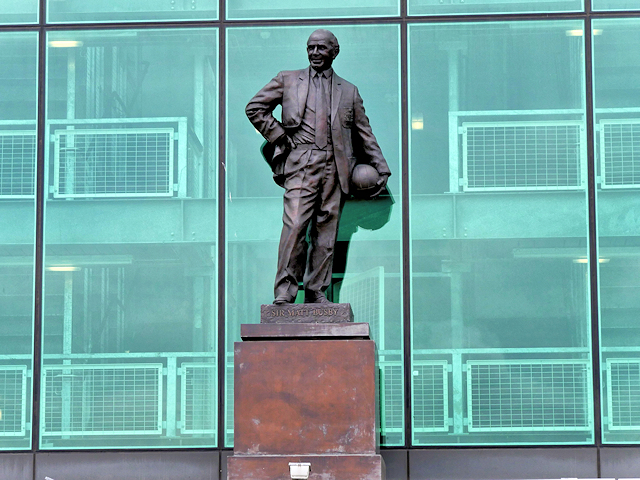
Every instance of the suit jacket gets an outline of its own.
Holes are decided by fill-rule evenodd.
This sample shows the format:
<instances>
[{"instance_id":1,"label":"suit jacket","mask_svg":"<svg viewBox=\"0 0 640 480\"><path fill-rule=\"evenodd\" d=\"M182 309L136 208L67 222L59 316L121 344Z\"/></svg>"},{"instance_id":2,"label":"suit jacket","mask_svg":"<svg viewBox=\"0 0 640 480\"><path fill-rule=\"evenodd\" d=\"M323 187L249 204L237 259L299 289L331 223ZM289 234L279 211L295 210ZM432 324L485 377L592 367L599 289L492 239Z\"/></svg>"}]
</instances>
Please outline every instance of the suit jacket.
<instances>
[{"instance_id":1,"label":"suit jacket","mask_svg":"<svg viewBox=\"0 0 640 480\"><path fill-rule=\"evenodd\" d=\"M338 76L334 72L332 78L331 109L331 137L340 185L344 193L348 193L352 171L357 163L369 163L381 174L391 174L370 126L357 87ZM292 135L295 130L300 127L305 108L309 85L310 67L300 70L280 72L250 100L246 108L246 114L257 130L272 144L284 134ZM287 170L288 153L275 147L271 164L275 177ZM282 105L282 120L278 121L272 114L277 105Z\"/></svg>"}]
</instances>

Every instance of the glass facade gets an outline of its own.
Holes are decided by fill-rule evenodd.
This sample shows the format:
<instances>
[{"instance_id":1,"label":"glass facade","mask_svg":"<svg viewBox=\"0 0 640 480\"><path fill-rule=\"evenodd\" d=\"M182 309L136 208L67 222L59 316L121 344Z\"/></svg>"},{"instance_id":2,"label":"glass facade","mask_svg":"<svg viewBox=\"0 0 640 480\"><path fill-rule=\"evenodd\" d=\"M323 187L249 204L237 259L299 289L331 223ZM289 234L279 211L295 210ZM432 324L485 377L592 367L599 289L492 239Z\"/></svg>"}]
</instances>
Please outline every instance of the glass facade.
<instances>
[{"instance_id":1,"label":"glass facade","mask_svg":"<svg viewBox=\"0 0 640 480\"><path fill-rule=\"evenodd\" d=\"M38 0L23 0L19 1L9 0L0 0L0 25L5 24L17 24L38 23L38 12L39 8L38 4Z\"/></svg>"},{"instance_id":2,"label":"glass facade","mask_svg":"<svg viewBox=\"0 0 640 480\"><path fill-rule=\"evenodd\" d=\"M45 151L47 175L44 300L40 435L43 448L94 447L215 446L217 425L217 272L216 225L217 147L217 33L216 29L146 30L117 31L57 31L47 36L47 147Z\"/></svg>"},{"instance_id":3,"label":"glass facade","mask_svg":"<svg viewBox=\"0 0 640 480\"><path fill-rule=\"evenodd\" d=\"M412 317L412 366L413 444L584 443L593 441L593 424L587 263L586 137L582 22L523 22L411 25L409 32L409 94L411 123L410 172Z\"/></svg>"},{"instance_id":4,"label":"glass facade","mask_svg":"<svg viewBox=\"0 0 640 480\"><path fill-rule=\"evenodd\" d=\"M595 11L602 10L626 10L630 11L634 10L638 10L640 6L636 0L592 0L592 7Z\"/></svg>"},{"instance_id":5,"label":"glass facade","mask_svg":"<svg viewBox=\"0 0 640 480\"><path fill-rule=\"evenodd\" d=\"M32 381L33 375L34 261L37 128L36 127L37 107L38 36L36 32L0 32L0 41L0 129L0 217L3 227L0 231L0 325L2 332L0 339L0 449L29 449L31 444Z\"/></svg>"},{"instance_id":6,"label":"glass facade","mask_svg":"<svg viewBox=\"0 0 640 480\"><path fill-rule=\"evenodd\" d=\"M0 261L0 445L1 451L103 449L224 448L233 446L233 350L242 323L257 323L260 304L272 302L283 197L259 151L264 140L245 117L245 105L277 72L307 67L305 43L313 29L329 28L342 45L334 66L337 74L358 86L372 127L391 170L387 194L373 201L348 199L341 220L329 299L352 304L356 320L370 323L379 356L381 444L388 447L640 444L640 386L639 273L640 98L636 46L640 45L640 5L625 0L421 0L331 1L318 8L308 3L231 0L119 1L33 0L6 4L0 14Z\"/></svg>"},{"instance_id":7,"label":"glass facade","mask_svg":"<svg viewBox=\"0 0 640 480\"><path fill-rule=\"evenodd\" d=\"M594 52L593 56L594 88L594 134L597 181L597 204L599 265L600 345L601 349L603 441L615 443L635 443L640 441L639 403L640 357L640 333L635 315L640 311L638 274L640 267L638 255L640 232L637 220L638 188L640 184L637 174L637 140L635 136L640 126L640 103L637 86L632 79L640 70L640 64L633 56L634 47L640 44L640 20L619 19L593 21Z\"/></svg>"},{"instance_id":8,"label":"glass facade","mask_svg":"<svg viewBox=\"0 0 640 480\"><path fill-rule=\"evenodd\" d=\"M546 12L579 11L583 9L583 0L408 0L408 15L451 15L474 14L488 14L539 13Z\"/></svg>"},{"instance_id":9,"label":"glass facade","mask_svg":"<svg viewBox=\"0 0 640 480\"><path fill-rule=\"evenodd\" d=\"M153 22L158 21L213 20L218 19L218 0L166 0L161 2L154 0L47 0L47 18L49 22L54 23L126 22L141 21Z\"/></svg>"},{"instance_id":10,"label":"glass facade","mask_svg":"<svg viewBox=\"0 0 640 480\"><path fill-rule=\"evenodd\" d=\"M227 19L304 19L340 17L347 18L391 16L400 14L400 5L399 0L370 0L366 2L355 0L326 0L322 3L306 2L298 2L294 0L226 0Z\"/></svg>"}]
</instances>

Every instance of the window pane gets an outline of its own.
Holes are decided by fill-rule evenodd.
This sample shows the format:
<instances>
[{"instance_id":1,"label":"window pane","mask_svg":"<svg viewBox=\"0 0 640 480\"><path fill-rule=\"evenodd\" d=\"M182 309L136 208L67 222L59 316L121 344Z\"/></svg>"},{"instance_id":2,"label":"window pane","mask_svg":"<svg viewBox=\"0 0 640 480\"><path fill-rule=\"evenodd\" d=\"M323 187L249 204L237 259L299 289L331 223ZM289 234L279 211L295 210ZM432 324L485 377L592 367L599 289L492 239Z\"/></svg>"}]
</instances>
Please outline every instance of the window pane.
<instances>
[{"instance_id":1,"label":"window pane","mask_svg":"<svg viewBox=\"0 0 640 480\"><path fill-rule=\"evenodd\" d=\"M408 0L408 10L410 15L435 15L468 14L499 13L503 14L514 13L528 13L574 11L583 11L583 0Z\"/></svg>"},{"instance_id":2,"label":"window pane","mask_svg":"<svg viewBox=\"0 0 640 480\"><path fill-rule=\"evenodd\" d=\"M33 360L34 258L36 160L37 70L38 61L37 52L38 38L36 33L5 33L0 34L0 48L3 53L0 59L0 175L0 218L4 227L0 230L0 326L2 333L0 340L0 450L29 449L31 444L32 376Z\"/></svg>"},{"instance_id":3,"label":"window pane","mask_svg":"<svg viewBox=\"0 0 640 480\"><path fill-rule=\"evenodd\" d=\"M592 0L592 7L594 11L603 10L640 10L640 6L637 0Z\"/></svg>"},{"instance_id":4,"label":"window pane","mask_svg":"<svg viewBox=\"0 0 640 480\"><path fill-rule=\"evenodd\" d=\"M277 19L286 18L293 19L310 18L314 19L321 18L341 17L346 18L384 16L393 16L400 14L399 0L370 0L366 2L360 2L356 0L325 0L321 2L299 2L295 0L227 0L227 19Z\"/></svg>"},{"instance_id":5,"label":"window pane","mask_svg":"<svg viewBox=\"0 0 640 480\"><path fill-rule=\"evenodd\" d=\"M592 443L593 427L587 258L586 151L583 81L583 29L581 22L527 22L412 25L409 32L411 143L410 148L412 279L412 367L413 443L417 445L445 444Z\"/></svg>"},{"instance_id":6,"label":"window pane","mask_svg":"<svg viewBox=\"0 0 640 480\"><path fill-rule=\"evenodd\" d=\"M22 0L18 1L12 0L0 0L0 24L10 24L33 23L38 23L38 11L39 9L38 0Z\"/></svg>"},{"instance_id":7,"label":"window pane","mask_svg":"<svg viewBox=\"0 0 640 480\"><path fill-rule=\"evenodd\" d=\"M47 12L48 22L54 23L71 22L79 23L92 22L163 21L200 20L213 20L218 18L218 0L167 0L163 1L151 0L47 0Z\"/></svg>"},{"instance_id":8,"label":"window pane","mask_svg":"<svg viewBox=\"0 0 640 480\"><path fill-rule=\"evenodd\" d=\"M47 135L48 194L46 202L44 324L41 436L43 448L160 447L215 446L217 429L216 284L217 59L217 30L182 30L148 30L51 32L48 38L47 76L48 96Z\"/></svg>"},{"instance_id":9,"label":"window pane","mask_svg":"<svg viewBox=\"0 0 640 480\"><path fill-rule=\"evenodd\" d=\"M599 20L593 22L594 68L595 146L598 184L596 192L599 245L600 315L603 418L603 441L611 443L640 443L640 420L638 407L640 399L640 331L637 320L640 309L640 226L637 219L637 206L640 199L640 157L637 152L640 139L640 90L635 80L640 72L640 63L634 54L635 46L640 46L640 20Z\"/></svg>"},{"instance_id":10,"label":"window pane","mask_svg":"<svg viewBox=\"0 0 640 480\"><path fill-rule=\"evenodd\" d=\"M329 296L336 302L351 302L356 321L370 322L379 351L382 374L382 438L385 445L403 445L403 399L401 270L400 136L399 27L394 25L370 25L366 26L336 26L331 28L340 43L340 54L333 65L337 74L358 86L374 132L393 174L388 182L393 198L385 197L377 201L348 201L342 215ZM282 226L282 189L273 182L271 172L258 150L264 141L245 116L244 108L253 95L281 70L307 67L306 42L314 27L228 28L227 49L227 204L227 313L226 446L233 442L233 341L239 341L240 323L259 323L260 305L273 302L273 281L276 269L278 243Z\"/></svg>"}]
</instances>

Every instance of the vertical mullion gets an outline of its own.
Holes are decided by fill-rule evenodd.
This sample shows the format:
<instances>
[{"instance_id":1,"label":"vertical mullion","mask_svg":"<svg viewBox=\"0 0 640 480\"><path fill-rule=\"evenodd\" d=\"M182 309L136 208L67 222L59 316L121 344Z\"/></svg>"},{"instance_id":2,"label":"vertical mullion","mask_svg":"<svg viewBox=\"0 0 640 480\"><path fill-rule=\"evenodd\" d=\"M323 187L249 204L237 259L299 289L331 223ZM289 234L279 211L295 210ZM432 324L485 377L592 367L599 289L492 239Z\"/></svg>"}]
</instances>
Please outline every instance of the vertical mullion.
<instances>
[{"instance_id":1,"label":"vertical mullion","mask_svg":"<svg viewBox=\"0 0 640 480\"><path fill-rule=\"evenodd\" d=\"M225 0L220 0L219 9L218 52L218 174L218 233L217 238L218 266L217 279L218 310L217 314L218 324L217 338L218 342L218 436L217 444L218 448L224 448L226 435L225 413L226 397L226 311L226 241L225 237L226 199L226 123L225 119L226 109L225 91L226 85L226 32L224 24L225 8Z\"/></svg>"},{"instance_id":2,"label":"vertical mullion","mask_svg":"<svg viewBox=\"0 0 640 480\"><path fill-rule=\"evenodd\" d=\"M594 439L598 453L597 470L600 477L600 466L599 455L602 444L601 394L599 320L599 307L598 272L599 266L596 203L596 179L595 164L593 78L593 58L591 0L585 0L585 9L586 15L584 28L585 50L585 87L587 142L587 168L588 208L589 264L591 339L593 391L594 430Z\"/></svg>"},{"instance_id":3,"label":"vertical mullion","mask_svg":"<svg viewBox=\"0 0 640 480\"><path fill-rule=\"evenodd\" d=\"M411 383L412 379L411 370L412 366L411 357L411 330L410 325L411 305L410 252L411 252L409 235L410 231L409 223L410 219L409 210L409 148L408 117L409 113L408 94L408 26L406 21L402 21L400 42L401 56L401 126L402 130L401 141L401 169L402 173L401 184L402 212L402 270L403 288L402 292L403 298L403 315L404 393L404 426L405 432L404 443L406 448L411 445L412 432L411 419ZM403 17L406 13L406 0L402 0Z\"/></svg>"},{"instance_id":4,"label":"vertical mullion","mask_svg":"<svg viewBox=\"0 0 640 480\"><path fill-rule=\"evenodd\" d=\"M44 156L46 142L45 121L45 98L46 40L46 32L44 28L46 9L45 0L40 0L39 7L38 50L37 93L37 139L36 162L36 188L35 205L36 209L35 226L34 269L34 299L32 381L31 443L31 451L35 452L39 447L40 411L40 400L42 345L43 280L44 230L45 169Z\"/></svg>"}]
</instances>

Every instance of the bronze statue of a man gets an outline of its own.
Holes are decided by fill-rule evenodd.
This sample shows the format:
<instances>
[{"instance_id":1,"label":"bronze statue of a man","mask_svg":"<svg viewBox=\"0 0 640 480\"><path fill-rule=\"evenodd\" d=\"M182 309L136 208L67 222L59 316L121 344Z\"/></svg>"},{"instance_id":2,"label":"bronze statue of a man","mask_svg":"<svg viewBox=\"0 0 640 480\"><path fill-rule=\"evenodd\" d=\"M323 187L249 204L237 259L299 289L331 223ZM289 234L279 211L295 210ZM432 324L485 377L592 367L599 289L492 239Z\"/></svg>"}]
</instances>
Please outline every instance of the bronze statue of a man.
<instances>
[{"instance_id":1,"label":"bronze statue of a man","mask_svg":"<svg viewBox=\"0 0 640 480\"><path fill-rule=\"evenodd\" d=\"M274 304L292 303L297 296L299 280L303 280L306 303L328 303L325 292L330 283L339 221L345 199L349 194L351 176L356 163L367 163L374 167L380 175L377 185L380 192L386 184L390 171L370 126L357 87L336 75L331 66L339 51L338 41L330 31L321 29L313 32L306 43L310 67L300 70L280 72L250 100L246 108L247 117L270 144L263 151L274 172L274 180L285 189L284 200L283 228L279 245ZM282 105L282 118L279 122L272 114L277 105Z\"/></svg>"}]
</instances>

